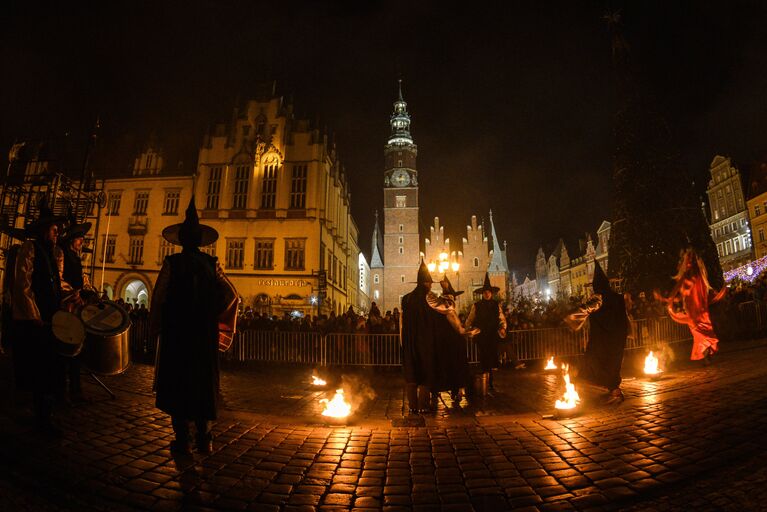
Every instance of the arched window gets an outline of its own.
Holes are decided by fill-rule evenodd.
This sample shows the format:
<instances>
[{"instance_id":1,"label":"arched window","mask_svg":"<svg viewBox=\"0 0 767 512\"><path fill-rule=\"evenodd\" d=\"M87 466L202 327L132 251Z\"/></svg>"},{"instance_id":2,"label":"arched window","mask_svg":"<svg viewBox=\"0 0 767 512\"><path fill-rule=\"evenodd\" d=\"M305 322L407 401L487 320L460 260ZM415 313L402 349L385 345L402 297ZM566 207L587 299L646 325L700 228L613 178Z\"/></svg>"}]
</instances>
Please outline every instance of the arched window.
<instances>
[{"instance_id":1,"label":"arched window","mask_svg":"<svg viewBox=\"0 0 767 512\"><path fill-rule=\"evenodd\" d=\"M476 256L473 260L473 266L475 267L479 267L479 260Z\"/></svg>"}]
</instances>

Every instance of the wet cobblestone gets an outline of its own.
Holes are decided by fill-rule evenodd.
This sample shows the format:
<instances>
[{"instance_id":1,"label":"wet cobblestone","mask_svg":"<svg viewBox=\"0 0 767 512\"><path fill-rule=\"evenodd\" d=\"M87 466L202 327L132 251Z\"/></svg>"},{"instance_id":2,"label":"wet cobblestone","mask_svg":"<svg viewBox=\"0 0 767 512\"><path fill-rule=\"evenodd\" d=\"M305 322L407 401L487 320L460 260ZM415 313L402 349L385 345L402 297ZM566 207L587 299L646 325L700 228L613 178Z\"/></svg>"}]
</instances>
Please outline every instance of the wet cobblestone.
<instances>
[{"instance_id":1,"label":"wet cobblestone","mask_svg":"<svg viewBox=\"0 0 767 512\"><path fill-rule=\"evenodd\" d=\"M306 510L354 509L419 510L590 510L627 508L634 510L757 510L766 499L767 472L758 462L767 450L762 440L767 428L766 343L760 341L735 345L708 368L693 366L681 360L664 379L649 381L639 378L623 382L628 400L616 408L603 407L598 390L583 389L586 406L580 416L564 420L544 419L559 390L556 377L535 371L503 371L496 380L497 394L485 402L457 408L443 395L436 414L427 417L424 427L392 427L392 421L402 417L402 394L397 374L369 372L356 375L375 390L377 398L364 405L351 425L336 427L321 423L318 400L327 393L308 388L309 370L241 370L225 373L222 385L227 409L214 427L214 453L182 459L171 457L168 447L172 434L168 417L154 408L150 388L151 367L136 365L123 375L106 380L119 397L112 401L93 384L85 385L92 403L59 409L58 418L66 434L59 441L41 439L32 431L22 399L11 394L6 359L3 363L0 428L5 434L0 442L0 508L7 510Z\"/></svg>"}]
</instances>

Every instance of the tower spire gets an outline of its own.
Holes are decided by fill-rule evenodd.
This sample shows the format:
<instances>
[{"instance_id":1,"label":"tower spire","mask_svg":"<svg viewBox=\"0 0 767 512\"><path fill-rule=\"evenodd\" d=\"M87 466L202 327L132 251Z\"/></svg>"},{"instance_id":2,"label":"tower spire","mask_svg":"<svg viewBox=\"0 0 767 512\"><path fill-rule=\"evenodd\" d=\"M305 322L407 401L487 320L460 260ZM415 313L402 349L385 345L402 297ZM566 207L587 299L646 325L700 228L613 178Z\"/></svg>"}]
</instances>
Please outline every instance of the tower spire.
<instances>
[{"instance_id":1,"label":"tower spire","mask_svg":"<svg viewBox=\"0 0 767 512\"><path fill-rule=\"evenodd\" d=\"M491 235L493 240L493 254L488 271L495 272L508 272L508 267L505 256L505 251L506 247L504 242L504 251L501 250L500 246L494 225L492 210L489 210L489 218L491 231Z\"/></svg>"},{"instance_id":2,"label":"tower spire","mask_svg":"<svg viewBox=\"0 0 767 512\"><path fill-rule=\"evenodd\" d=\"M370 268L381 268L384 266L382 261L381 254L381 236L378 221L378 214L377 209L374 214L375 218L372 239L371 261Z\"/></svg>"},{"instance_id":3,"label":"tower spire","mask_svg":"<svg viewBox=\"0 0 767 512\"><path fill-rule=\"evenodd\" d=\"M413 138L410 133L410 116L407 110L407 104L403 98L402 89L402 80L398 79L398 98L394 103L394 111L390 118L391 134L388 141L388 145L401 146L410 146L414 144Z\"/></svg>"}]
</instances>

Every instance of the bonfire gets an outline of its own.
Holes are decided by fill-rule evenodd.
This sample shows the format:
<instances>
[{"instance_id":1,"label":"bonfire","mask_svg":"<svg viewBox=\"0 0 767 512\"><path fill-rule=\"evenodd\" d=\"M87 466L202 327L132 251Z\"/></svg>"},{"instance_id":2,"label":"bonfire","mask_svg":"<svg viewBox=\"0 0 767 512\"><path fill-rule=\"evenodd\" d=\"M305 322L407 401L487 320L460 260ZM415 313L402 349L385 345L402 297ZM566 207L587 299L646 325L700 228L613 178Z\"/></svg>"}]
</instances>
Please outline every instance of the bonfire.
<instances>
[{"instance_id":1,"label":"bonfire","mask_svg":"<svg viewBox=\"0 0 767 512\"><path fill-rule=\"evenodd\" d=\"M644 369L644 373L649 376L656 376L662 372L659 368L659 360L654 354L651 350L645 359Z\"/></svg>"},{"instance_id":2,"label":"bonfire","mask_svg":"<svg viewBox=\"0 0 767 512\"><path fill-rule=\"evenodd\" d=\"M556 364L554 362L554 356L551 356L548 361L544 369L545 370L556 370L557 368Z\"/></svg>"},{"instance_id":3,"label":"bonfire","mask_svg":"<svg viewBox=\"0 0 767 512\"><path fill-rule=\"evenodd\" d=\"M325 403L325 407L321 415L335 418L343 418L348 416L351 412L351 404L345 400L343 389L337 389L334 396L331 400L321 398L320 403Z\"/></svg>"},{"instance_id":4,"label":"bonfire","mask_svg":"<svg viewBox=\"0 0 767 512\"><path fill-rule=\"evenodd\" d=\"M580 402L580 398L578 393L575 389L575 385L570 382L569 369L568 365L563 365L564 374L563 376L565 384L565 392L562 400L556 400L555 408L559 410L570 410L575 409Z\"/></svg>"},{"instance_id":5,"label":"bonfire","mask_svg":"<svg viewBox=\"0 0 767 512\"><path fill-rule=\"evenodd\" d=\"M312 375L312 385L317 386L324 386L328 383L324 380L315 375Z\"/></svg>"}]
</instances>

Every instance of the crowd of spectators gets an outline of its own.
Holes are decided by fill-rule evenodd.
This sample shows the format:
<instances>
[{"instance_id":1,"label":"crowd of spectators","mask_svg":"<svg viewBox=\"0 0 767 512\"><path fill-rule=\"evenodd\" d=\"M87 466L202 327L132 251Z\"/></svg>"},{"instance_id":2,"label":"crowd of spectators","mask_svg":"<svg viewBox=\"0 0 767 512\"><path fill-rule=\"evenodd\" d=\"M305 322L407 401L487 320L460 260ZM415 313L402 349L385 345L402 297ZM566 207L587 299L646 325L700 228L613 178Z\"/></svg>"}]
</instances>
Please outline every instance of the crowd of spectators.
<instances>
[{"instance_id":1,"label":"crowd of spectators","mask_svg":"<svg viewBox=\"0 0 767 512\"><path fill-rule=\"evenodd\" d=\"M338 315L333 312L328 315L292 315L286 312L282 317L258 313L249 307L243 308L238 319L238 329L243 330L282 331L293 332L350 333L392 334L399 333L400 314L397 307L382 314L374 301L371 305L370 311L366 316L356 313L352 307L342 314Z\"/></svg>"}]
</instances>

